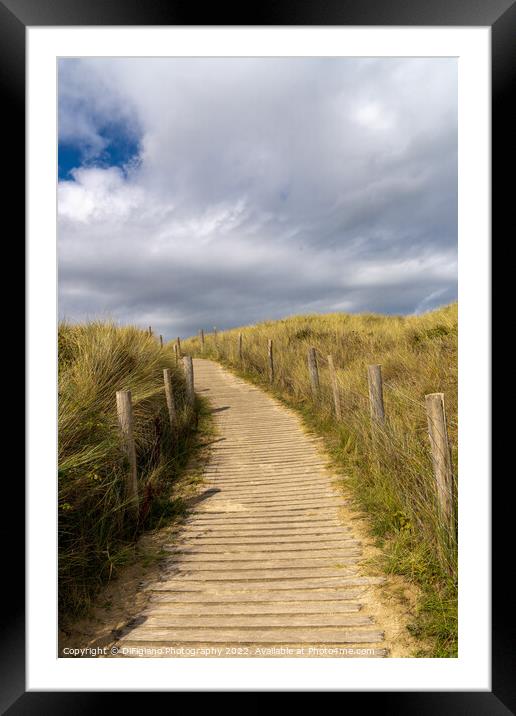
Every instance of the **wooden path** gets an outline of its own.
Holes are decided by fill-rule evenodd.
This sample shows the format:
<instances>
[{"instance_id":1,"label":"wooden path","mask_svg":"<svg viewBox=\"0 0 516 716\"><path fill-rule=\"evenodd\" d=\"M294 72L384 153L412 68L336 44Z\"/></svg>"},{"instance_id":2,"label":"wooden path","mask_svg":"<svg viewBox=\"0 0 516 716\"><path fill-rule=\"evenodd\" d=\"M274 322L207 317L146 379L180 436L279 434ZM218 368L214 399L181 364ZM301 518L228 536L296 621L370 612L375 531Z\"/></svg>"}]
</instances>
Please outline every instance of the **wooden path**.
<instances>
[{"instance_id":1,"label":"wooden path","mask_svg":"<svg viewBox=\"0 0 516 716\"><path fill-rule=\"evenodd\" d=\"M207 468L201 499L185 523L177 541L170 545L171 554L160 581L150 585L150 605L118 642L119 656L225 656L247 657L386 656L382 631L367 613L368 586L381 580L365 576L360 565L361 549L349 525L343 524L338 511L345 501L332 489L332 477L314 439L303 432L298 417L259 389L230 374L213 361L194 360L196 391L210 400L218 431Z\"/></svg>"}]
</instances>

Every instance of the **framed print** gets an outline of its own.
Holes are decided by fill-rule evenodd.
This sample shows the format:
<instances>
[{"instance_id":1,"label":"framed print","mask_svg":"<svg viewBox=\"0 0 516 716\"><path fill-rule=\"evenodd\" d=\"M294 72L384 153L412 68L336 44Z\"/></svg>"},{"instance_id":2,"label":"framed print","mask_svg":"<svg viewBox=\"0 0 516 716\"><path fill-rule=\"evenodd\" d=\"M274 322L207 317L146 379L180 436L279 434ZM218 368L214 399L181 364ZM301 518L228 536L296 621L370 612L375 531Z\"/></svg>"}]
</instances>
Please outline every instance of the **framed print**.
<instances>
[{"instance_id":1,"label":"framed print","mask_svg":"<svg viewBox=\"0 0 516 716\"><path fill-rule=\"evenodd\" d=\"M478 6L368 2L341 7L286 4L230 16L223 7L200 18L181 5L114 3L103 5L4 0L0 5L6 133L13 156L9 203L26 216L28 337L27 368L26 598L21 541L11 540L4 568L11 588L2 649L2 708L9 713L94 707L105 691L340 691L378 701L395 713L506 713L515 708L507 590L498 588L508 526L490 476L490 237L504 226L508 187L499 179L510 161L508 104L514 63L515 6L506 0ZM21 483L9 498L21 505ZM20 149L26 145L26 175Z\"/></svg>"}]
</instances>

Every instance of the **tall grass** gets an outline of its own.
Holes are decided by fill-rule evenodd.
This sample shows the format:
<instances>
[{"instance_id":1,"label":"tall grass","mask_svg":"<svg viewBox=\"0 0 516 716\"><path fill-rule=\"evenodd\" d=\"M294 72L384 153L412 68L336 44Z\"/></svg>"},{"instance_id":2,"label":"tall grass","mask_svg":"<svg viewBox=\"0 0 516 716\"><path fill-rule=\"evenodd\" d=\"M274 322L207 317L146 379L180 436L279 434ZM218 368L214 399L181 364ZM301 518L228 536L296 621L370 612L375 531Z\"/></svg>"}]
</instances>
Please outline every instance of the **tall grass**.
<instances>
[{"instance_id":1,"label":"tall grass","mask_svg":"<svg viewBox=\"0 0 516 716\"><path fill-rule=\"evenodd\" d=\"M404 575L422 588L418 617L412 626L414 632L434 640L433 656L454 656L457 652L457 546L455 530L450 534L442 525L437 504L424 401L425 393L444 392L455 477L457 473L457 303L419 316L398 316L335 314L298 316L207 336L204 355L221 361L255 382L271 390L288 404L301 411L307 424L324 436L331 454L342 470L344 480L359 507L367 513L372 532L383 547L385 571ZM385 429L376 434L372 432L368 401L367 364L382 364L386 418ZM307 364L307 350L312 346L316 347L321 385L321 399L315 403L312 397ZM342 408L342 421L336 422L327 363L329 353L333 356L337 372ZM267 340L273 340L275 382L272 387L268 385ZM184 348L200 355L199 338L193 338L184 343ZM243 333L243 364L238 361L238 333Z\"/></svg>"},{"instance_id":2,"label":"tall grass","mask_svg":"<svg viewBox=\"0 0 516 716\"><path fill-rule=\"evenodd\" d=\"M112 323L93 322L78 325L60 324L58 334L59 397L58 404L59 437L58 478L59 603L61 614L78 614L87 607L98 588L128 556L139 532L153 523L158 515L174 507L167 497L172 482L186 461L193 440L192 413L185 407L183 371L176 367L174 354L169 346L161 347L154 337L134 327L120 327ZM115 393L123 388L132 392L140 503L138 520L130 519L124 486L127 464L121 446L117 419ZM178 433L171 435L163 388L163 370L171 367L179 408Z\"/></svg>"}]
</instances>

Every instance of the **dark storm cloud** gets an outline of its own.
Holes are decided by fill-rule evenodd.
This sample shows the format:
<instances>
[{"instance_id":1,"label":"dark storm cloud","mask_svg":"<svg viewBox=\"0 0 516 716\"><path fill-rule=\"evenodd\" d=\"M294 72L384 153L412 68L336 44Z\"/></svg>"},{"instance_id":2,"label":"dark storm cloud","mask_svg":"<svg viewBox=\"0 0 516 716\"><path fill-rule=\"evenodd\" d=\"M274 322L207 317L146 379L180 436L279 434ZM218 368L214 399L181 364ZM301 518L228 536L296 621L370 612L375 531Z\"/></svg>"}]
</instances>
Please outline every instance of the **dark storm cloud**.
<instances>
[{"instance_id":1,"label":"dark storm cloud","mask_svg":"<svg viewBox=\"0 0 516 716\"><path fill-rule=\"evenodd\" d=\"M191 334L202 326L223 328L303 312L331 310L401 312L423 311L456 298L457 183L457 151L456 60L431 59L262 59L148 60L60 61L60 121L66 142L87 147L88 164L73 172L74 180L59 183L60 314L74 320L101 314L143 325L151 324L166 336ZM140 147L137 155L120 167L93 166L110 149L105 127L114 121Z\"/></svg>"}]
</instances>

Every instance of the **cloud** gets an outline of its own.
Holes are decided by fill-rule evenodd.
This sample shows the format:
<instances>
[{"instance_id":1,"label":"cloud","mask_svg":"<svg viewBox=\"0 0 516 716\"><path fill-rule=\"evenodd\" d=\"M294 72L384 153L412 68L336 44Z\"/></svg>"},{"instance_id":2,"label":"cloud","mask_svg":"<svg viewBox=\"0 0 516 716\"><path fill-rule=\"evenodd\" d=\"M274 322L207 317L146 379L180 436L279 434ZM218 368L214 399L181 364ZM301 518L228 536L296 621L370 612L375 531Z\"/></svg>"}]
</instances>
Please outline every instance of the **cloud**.
<instances>
[{"instance_id":1,"label":"cloud","mask_svg":"<svg viewBox=\"0 0 516 716\"><path fill-rule=\"evenodd\" d=\"M140 210L144 207L143 190L136 185L126 182L122 171L117 167L112 167L105 169L94 168L86 169L80 168L72 170L73 180L59 182L58 197L59 214L62 219L80 223L97 224L101 222L111 223L126 220L134 210Z\"/></svg>"},{"instance_id":2,"label":"cloud","mask_svg":"<svg viewBox=\"0 0 516 716\"><path fill-rule=\"evenodd\" d=\"M101 159L120 133L124 134L127 140L134 140L141 132L137 108L119 88L110 75L104 75L102 62L87 62L75 59L60 59L59 64L59 86L58 90L59 126L59 141L61 145L70 145L79 148L82 161L87 162Z\"/></svg>"},{"instance_id":3,"label":"cloud","mask_svg":"<svg viewBox=\"0 0 516 716\"><path fill-rule=\"evenodd\" d=\"M158 59L60 60L60 140L83 149L84 162L59 187L60 314L74 320L99 314L154 327L166 336L189 335L202 326L221 328L308 311L365 310L409 313L440 299L451 300L456 296L457 180L457 71L455 59ZM95 165L94 156L101 157L109 120L117 129L117 142L130 135L139 149L132 161L113 166Z\"/></svg>"}]
</instances>

